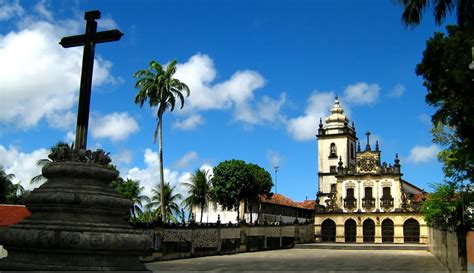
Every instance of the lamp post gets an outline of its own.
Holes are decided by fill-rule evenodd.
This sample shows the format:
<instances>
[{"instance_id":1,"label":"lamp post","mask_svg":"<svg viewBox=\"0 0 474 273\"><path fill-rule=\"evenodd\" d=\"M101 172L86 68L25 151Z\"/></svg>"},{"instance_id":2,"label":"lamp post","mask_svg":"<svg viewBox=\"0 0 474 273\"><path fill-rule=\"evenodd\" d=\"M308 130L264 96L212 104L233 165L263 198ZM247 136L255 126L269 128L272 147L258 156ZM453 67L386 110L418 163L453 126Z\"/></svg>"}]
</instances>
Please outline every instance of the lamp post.
<instances>
[{"instance_id":1,"label":"lamp post","mask_svg":"<svg viewBox=\"0 0 474 273\"><path fill-rule=\"evenodd\" d=\"M274 166L275 174L275 193L277 193L277 175L279 168L279 166Z\"/></svg>"}]
</instances>

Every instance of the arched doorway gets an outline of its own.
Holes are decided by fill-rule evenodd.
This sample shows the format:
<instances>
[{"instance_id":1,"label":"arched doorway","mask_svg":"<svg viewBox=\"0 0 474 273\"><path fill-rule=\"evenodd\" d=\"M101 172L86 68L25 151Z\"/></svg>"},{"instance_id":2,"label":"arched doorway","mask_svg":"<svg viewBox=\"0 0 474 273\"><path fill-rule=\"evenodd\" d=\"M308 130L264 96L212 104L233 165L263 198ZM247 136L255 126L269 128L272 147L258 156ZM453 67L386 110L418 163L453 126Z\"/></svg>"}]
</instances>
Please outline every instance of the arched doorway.
<instances>
[{"instance_id":1,"label":"arched doorway","mask_svg":"<svg viewBox=\"0 0 474 273\"><path fill-rule=\"evenodd\" d=\"M356 242L356 232L357 234L356 227L356 221L352 219L349 219L345 221L345 226L344 224L345 230L345 242Z\"/></svg>"},{"instance_id":2,"label":"arched doorway","mask_svg":"<svg viewBox=\"0 0 474 273\"><path fill-rule=\"evenodd\" d=\"M375 240L375 224L373 220L369 219L368 219L363 222L363 242L374 242Z\"/></svg>"},{"instance_id":3,"label":"arched doorway","mask_svg":"<svg viewBox=\"0 0 474 273\"><path fill-rule=\"evenodd\" d=\"M327 219L322 223L321 228L322 242L335 242L336 232L336 225L334 221L330 219Z\"/></svg>"},{"instance_id":4,"label":"arched doorway","mask_svg":"<svg viewBox=\"0 0 474 273\"><path fill-rule=\"evenodd\" d=\"M407 243L419 243L420 231L420 227L418 221L412 218L404 222L403 228L404 238L404 242Z\"/></svg>"},{"instance_id":5,"label":"arched doorway","mask_svg":"<svg viewBox=\"0 0 474 273\"><path fill-rule=\"evenodd\" d=\"M382 221L382 241L383 243L394 242L394 224L392 220L390 219L384 219L386 220Z\"/></svg>"}]
</instances>

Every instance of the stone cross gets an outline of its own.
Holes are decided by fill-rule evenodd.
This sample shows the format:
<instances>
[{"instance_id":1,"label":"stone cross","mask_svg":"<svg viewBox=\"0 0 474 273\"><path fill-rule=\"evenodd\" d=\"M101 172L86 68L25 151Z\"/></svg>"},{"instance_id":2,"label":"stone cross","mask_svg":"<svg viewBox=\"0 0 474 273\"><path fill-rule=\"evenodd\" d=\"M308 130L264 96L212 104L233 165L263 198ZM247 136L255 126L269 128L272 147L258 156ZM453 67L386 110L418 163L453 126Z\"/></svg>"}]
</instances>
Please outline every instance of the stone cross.
<instances>
[{"instance_id":1,"label":"stone cross","mask_svg":"<svg viewBox=\"0 0 474 273\"><path fill-rule=\"evenodd\" d=\"M86 150L87 140L87 136L89 117L91 92L93 69L94 60L95 44L116 41L120 40L123 35L119 30L113 30L97 32L97 24L96 19L100 19L100 11L96 10L85 12L84 18L86 21L86 30L85 34L66 37L62 38L59 44L65 48L80 46L84 46L80 88L78 110L77 124L76 128L75 149L78 151L82 149Z\"/></svg>"},{"instance_id":2,"label":"stone cross","mask_svg":"<svg viewBox=\"0 0 474 273\"><path fill-rule=\"evenodd\" d=\"M364 134L367 136L367 141L366 150L369 151L371 150L369 138L371 134L370 131L368 131Z\"/></svg>"}]
</instances>

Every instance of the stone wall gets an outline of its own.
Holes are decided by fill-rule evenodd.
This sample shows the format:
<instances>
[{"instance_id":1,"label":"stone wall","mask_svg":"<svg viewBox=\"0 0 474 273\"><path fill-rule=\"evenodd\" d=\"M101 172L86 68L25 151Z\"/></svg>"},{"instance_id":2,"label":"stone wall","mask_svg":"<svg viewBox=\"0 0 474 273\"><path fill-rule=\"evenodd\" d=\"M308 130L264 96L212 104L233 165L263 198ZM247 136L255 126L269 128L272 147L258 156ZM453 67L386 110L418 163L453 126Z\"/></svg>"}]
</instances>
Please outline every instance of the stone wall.
<instances>
[{"instance_id":1,"label":"stone wall","mask_svg":"<svg viewBox=\"0 0 474 273\"><path fill-rule=\"evenodd\" d=\"M144 261L167 260L196 257L254 251L289 248L294 247L295 243L302 243L313 242L314 237L312 224L298 224L294 225L263 225L259 226L237 225L196 225L180 227L166 227L154 228L154 253L150 256L141 258Z\"/></svg>"},{"instance_id":2,"label":"stone wall","mask_svg":"<svg viewBox=\"0 0 474 273\"><path fill-rule=\"evenodd\" d=\"M452 228L444 229L429 227L429 251L444 265L451 271L465 271L467 267L466 264L466 238L463 232L456 233Z\"/></svg>"}]
</instances>

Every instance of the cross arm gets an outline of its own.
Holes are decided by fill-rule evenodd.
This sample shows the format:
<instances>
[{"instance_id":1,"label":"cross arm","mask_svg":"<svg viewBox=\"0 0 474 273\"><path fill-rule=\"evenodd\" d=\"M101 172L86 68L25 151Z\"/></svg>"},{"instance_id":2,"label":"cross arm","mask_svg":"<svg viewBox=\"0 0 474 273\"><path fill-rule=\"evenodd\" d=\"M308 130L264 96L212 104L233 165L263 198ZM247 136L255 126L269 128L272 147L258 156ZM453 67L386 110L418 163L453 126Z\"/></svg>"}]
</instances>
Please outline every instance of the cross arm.
<instances>
[{"instance_id":1,"label":"cross arm","mask_svg":"<svg viewBox=\"0 0 474 273\"><path fill-rule=\"evenodd\" d=\"M94 33L89 35L89 39L91 42L98 43L104 43L109 42L116 41L120 40L123 35L119 30L111 30L109 31L105 31ZM62 38L59 44L64 48L66 48L84 45L85 42L87 38L87 34L83 34L81 35L71 36Z\"/></svg>"}]
</instances>

